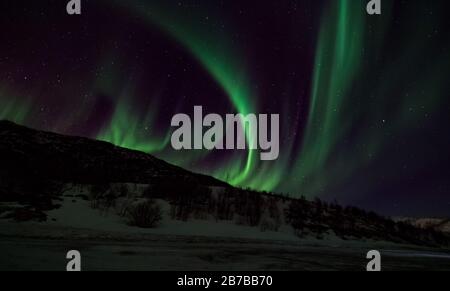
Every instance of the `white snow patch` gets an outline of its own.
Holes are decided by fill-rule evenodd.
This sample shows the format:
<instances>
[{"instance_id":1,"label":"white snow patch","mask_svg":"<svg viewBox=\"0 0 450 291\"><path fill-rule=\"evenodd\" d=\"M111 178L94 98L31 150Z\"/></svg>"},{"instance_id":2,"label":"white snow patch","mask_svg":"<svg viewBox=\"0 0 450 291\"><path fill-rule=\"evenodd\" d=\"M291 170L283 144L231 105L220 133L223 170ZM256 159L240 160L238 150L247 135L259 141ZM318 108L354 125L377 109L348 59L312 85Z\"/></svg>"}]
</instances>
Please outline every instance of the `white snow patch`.
<instances>
[{"instance_id":1,"label":"white snow patch","mask_svg":"<svg viewBox=\"0 0 450 291\"><path fill-rule=\"evenodd\" d=\"M101 231L122 232L137 234L152 234L171 235L196 236L238 238L289 241L298 241L299 239L294 233L293 229L289 226L282 226L278 232L270 231L262 232L259 227L254 227L238 225L231 221L191 220L186 222L170 219L169 214L170 206L165 200L157 200L164 212L164 217L158 228L146 229L128 226L126 219L115 214L113 209L105 213L90 207L90 202L78 199L70 198L65 197L61 208L54 210L48 212L48 222L44 223L50 226L66 227Z\"/></svg>"}]
</instances>

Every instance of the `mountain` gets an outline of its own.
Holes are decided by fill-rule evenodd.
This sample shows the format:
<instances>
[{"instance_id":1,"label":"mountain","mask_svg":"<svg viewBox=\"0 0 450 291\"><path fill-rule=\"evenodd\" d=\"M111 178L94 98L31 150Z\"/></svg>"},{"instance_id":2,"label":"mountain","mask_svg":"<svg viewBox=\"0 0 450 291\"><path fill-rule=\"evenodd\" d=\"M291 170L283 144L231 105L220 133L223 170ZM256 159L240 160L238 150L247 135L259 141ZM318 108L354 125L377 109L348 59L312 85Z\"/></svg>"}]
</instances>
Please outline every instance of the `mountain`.
<instances>
[{"instance_id":1,"label":"mountain","mask_svg":"<svg viewBox=\"0 0 450 291\"><path fill-rule=\"evenodd\" d=\"M173 181L190 180L205 186L228 186L227 184L211 177L193 173L158 159L148 154L115 146L109 143L81 137L73 137L31 129L8 121L0 121L0 178L7 179L41 179L84 184L95 183L132 183L149 184L158 179L168 179Z\"/></svg>"}]
</instances>

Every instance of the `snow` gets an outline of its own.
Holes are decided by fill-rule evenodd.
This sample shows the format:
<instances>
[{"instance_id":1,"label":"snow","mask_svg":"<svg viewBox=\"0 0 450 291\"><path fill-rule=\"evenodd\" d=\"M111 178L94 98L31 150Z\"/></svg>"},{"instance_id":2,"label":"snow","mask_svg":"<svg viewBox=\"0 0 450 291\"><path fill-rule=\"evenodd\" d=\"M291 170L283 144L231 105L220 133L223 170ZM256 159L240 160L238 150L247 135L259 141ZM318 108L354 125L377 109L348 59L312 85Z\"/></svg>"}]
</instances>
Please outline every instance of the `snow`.
<instances>
[{"instance_id":1,"label":"snow","mask_svg":"<svg viewBox=\"0 0 450 291\"><path fill-rule=\"evenodd\" d=\"M220 237L271 240L294 241L300 240L294 233L293 229L288 226L282 226L278 232L270 231L262 232L259 227L254 227L238 225L231 221L226 221L196 220L192 219L187 222L170 219L168 213L170 207L166 201L156 200L162 207L164 214L163 220L157 228L149 229L145 229L128 226L125 219L117 216L112 209L107 213L102 213L100 210L92 209L89 201L65 197L61 208L54 210L48 212L48 226L67 227L81 229L95 230L105 232L122 232L138 234L151 234L170 235L193 236Z\"/></svg>"},{"instance_id":2,"label":"snow","mask_svg":"<svg viewBox=\"0 0 450 291\"><path fill-rule=\"evenodd\" d=\"M82 253L82 270L140 270L203 271L224 270L230 271L335 270L365 270L367 251L375 249L383 253L383 270L445 270L449 268L450 253L444 250L434 250L391 243L367 240L353 241L344 241L333 235L325 236L322 241L313 237L301 238L297 237L291 228L285 225L277 232L271 231L262 232L259 227L238 225L231 221L199 220L179 221L170 219L168 214L170 207L165 200L157 200L164 212L164 219L158 227L153 229L144 229L128 226L125 219L117 215L113 209L107 212L92 209L89 201L73 197L64 197L60 208L48 212L48 221L44 223L32 222L17 223L10 221L0 220L0 248L5 251L0 253L0 270L65 270L65 255L68 250L76 249ZM72 193L85 193L79 189L71 189Z\"/></svg>"},{"instance_id":3,"label":"snow","mask_svg":"<svg viewBox=\"0 0 450 291\"><path fill-rule=\"evenodd\" d=\"M191 217L187 222L170 218L170 204L164 200L156 200L163 211L163 219L156 228L148 229L134 227L127 224L127 219L118 215L116 209L113 207L107 211L91 208L91 202L82 198L90 195L91 187L87 185L77 185L67 184L61 201L54 200L54 204L61 204L59 208L47 212L47 222L27 222L15 223L11 221L0 220L0 235L27 237L42 237L62 239L69 238L112 238L118 240L129 240L145 238L152 236L175 236L256 240L263 241L275 241L296 243L300 242L321 243L315 237L299 238L290 225L282 224L278 231L268 230L263 231L260 226L253 227L240 224L238 216L234 221L218 221L210 216L205 219L195 219ZM148 185L140 184L111 184L112 189L117 190L126 185L128 189L130 197L139 198L143 191ZM332 234L324 235L325 240L335 243L343 240ZM219 192L224 190L220 187L212 187L212 195L217 196Z\"/></svg>"}]
</instances>

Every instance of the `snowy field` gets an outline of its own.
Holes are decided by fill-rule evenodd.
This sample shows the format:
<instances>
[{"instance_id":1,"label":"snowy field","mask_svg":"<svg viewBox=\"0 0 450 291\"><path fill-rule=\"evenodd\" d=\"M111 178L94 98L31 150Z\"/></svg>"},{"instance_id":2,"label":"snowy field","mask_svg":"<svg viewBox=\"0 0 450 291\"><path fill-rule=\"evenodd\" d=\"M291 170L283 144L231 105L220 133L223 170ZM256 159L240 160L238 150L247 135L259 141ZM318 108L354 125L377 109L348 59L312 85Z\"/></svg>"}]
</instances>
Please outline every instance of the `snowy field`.
<instances>
[{"instance_id":1,"label":"snowy field","mask_svg":"<svg viewBox=\"0 0 450 291\"><path fill-rule=\"evenodd\" d=\"M201 271L215 270L228 271L256 271L345 270L365 271L367 262L366 253L373 249L381 251L383 270L450 270L450 250L434 250L384 242L364 241L345 241L330 234L323 239L309 238L297 238L290 227L284 226L277 232L263 232L257 227L237 225L231 222L192 220L188 222L175 221L165 217L157 229L142 229L128 226L120 217L112 213L102 213L89 207L89 202L79 199L65 198L62 208L48 212L48 222L42 223L33 222L17 223L0 219L0 270L65 270L67 252L74 249L81 252L83 270L152 270Z\"/></svg>"},{"instance_id":2,"label":"snowy field","mask_svg":"<svg viewBox=\"0 0 450 291\"><path fill-rule=\"evenodd\" d=\"M365 257L367 250L376 247L381 250L383 270L450 270L450 255L442 252L420 251L401 248L394 249L389 247L375 246L368 244L341 246L327 246L326 243L314 245L310 244L260 241L198 237L172 237L160 235L156 235L145 240L135 241L118 241L111 239L96 240L80 239L74 240L2 237L0 243L0 270L47 270L64 271L67 262L65 256L68 250L75 249L82 253L82 270L132 270L211 271L215 270L226 271L260 271L345 270L364 271L367 263Z\"/></svg>"}]
</instances>

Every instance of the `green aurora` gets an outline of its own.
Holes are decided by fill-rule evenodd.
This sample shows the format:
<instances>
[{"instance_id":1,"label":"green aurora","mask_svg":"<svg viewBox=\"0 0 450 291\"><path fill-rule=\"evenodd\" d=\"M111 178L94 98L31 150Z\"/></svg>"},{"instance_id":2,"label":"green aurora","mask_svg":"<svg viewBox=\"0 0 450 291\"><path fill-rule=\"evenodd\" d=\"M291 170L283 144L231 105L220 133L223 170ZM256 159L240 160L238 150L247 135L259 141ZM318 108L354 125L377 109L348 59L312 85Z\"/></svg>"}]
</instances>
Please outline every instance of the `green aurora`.
<instances>
[{"instance_id":1,"label":"green aurora","mask_svg":"<svg viewBox=\"0 0 450 291\"><path fill-rule=\"evenodd\" d=\"M431 115L441 107L447 94L446 78L449 72L450 62L439 49L422 41L432 34L440 18L431 18L418 12L422 6L411 4L410 13L416 16L417 24L409 28L416 33L401 36L400 47L389 52L389 58L383 60L382 55L386 50L391 13L394 5L388 1L383 2L383 16L369 19L364 13L365 1L338 0L324 2L317 38L307 121L301 139L284 139L281 144L280 159L274 162L261 162L254 151L248 150L245 155L237 155L208 169L194 165L211 155L206 151L196 151L175 156L170 146L171 132L160 134L152 128L158 117L159 95L149 96L153 101L144 114L138 114L132 99L136 96L135 82L124 77L125 72L107 64L122 63L123 69L130 65L112 52L104 57L98 64L106 73L99 77L92 74L92 92L102 92L114 96L120 93L114 103L114 110L111 120L95 135L97 139L110 142L116 145L153 154L177 165L215 176L234 185L268 191L283 191L311 197L328 195L334 191L345 190L354 176L377 164L381 158L393 156L392 145L396 135L412 132L431 123ZM252 68L248 66L240 45L227 39L228 31L221 27L203 25L205 15L199 12L188 15L170 5L155 1L115 1L104 1L132 15L138 15L145 25L158 28L176 41L192 54L228 96L230 105L240 114L258 113L261 107L250 76ZM0 118L14 121L21 124L33 124L34 112L39 110L38 104L34 104L31 92L40 95L40 89L31 90L24 96L15 91L3 80L0 84ZM66 117L64 125L76 123L91 107L86 105ZM296 125L284 120L281 137L300 130ZM395 168L385 167L383 175L387 177L395 175ZM424 157L415 157L418 169L427 163ZM373 184L372 177L368 176L361 180L361 184ZM149 125L143 133L141 129L143 124ZM66 126L58 125L62 132ZM360 195L350 191L349 195Z\"/></svg>"},{"instance_id":2,"label":"green aurora","mask_svg":"<svg viewBox=\"0 0 450 291\"><path fill-rule=\"evenodd\" d=\"M206 31L199 24L200 16L196 15L189 17L179 14L160 3L152 5L147 2L130 1L125 4L123 1L114 1L115 5L123 6L132 12L141 15L151 25L158 25L186 47L197 58L220 85L227 94L236 111L244 115L258 111L254 103L257 98L252 94L246 72L240 67L244 62L238 58L233 48L229 46L227 40L212 32ZM276 181L269 181L261 185L261 180L256 178L253 174L257 165L257 160L254 151L250 150L245 160L235 160L226 165L222 165L214 171L214 176L223 179L232 184L265 189L273 189L276 185ZM111 134L103 134L98 138L114 143L118 140L111 133L115 132L115 136L124 134L119 132L121 127L127 128L126 124L116 125L114 120L111 125L113 129L107 131ZM123 147L133 148L138 142L133 139L134 134L129 134L126 143L119 143ZM130 120L130 116L120 114L119 121ZM143 145L138 148L152 149L152 145ZM167 144L170 137L166 136L163 144ZM186 166L178 161L171 161L181 166Z\"/></svg>"},{"instance_id":3,"label":"green aurora","mask_svg":"<svg viewBox=\"0 0 450 291\"><path fill-rule=\"evenodd\" d=\"M325 10L321 28L319 33L310 114L305 137L300 150L301 154L293 168L298 177L302 177L311 183L298 183L308 190L304 192L315 194L323 181L317 181L318 173L323 169L326 161L332 153L333 147L341 135L338 131L345 131L338 109L347 97L346 92L354 80L354 76L359 68L361 47L363 42L364 18L360 12L364 5L355 1L341 0L332 2ZM122 5L140 15L152 25L158 25L186 47L195 56L222 87L239 113L246 114L258 111L256 94L250 91L250 84L242 65L237 49L229 46L222 34L215 34L202 28L199 23L200 15L186 17L160 4L154 5L130 2L126 4L117 0L116 5ZM254 151L249 150L248 158L244 161L237 159L218 167L213 172L214 176L235 185L270 191L276 189L280 184L286 171L290 171L288 157L284 156L274 165L260 162L255 158ZM148 152L161 151L160 147L154 148L149 141L143 144L135 140L136 134L129 130L126 122L131 120L131 129L136 122L119 105L119 117L113 119L108 134L102 134L98 138L129 148L144 149ZM126 131L127 137L119 141L117 136L123 136ZM167 145L168 135L160 144ZM182 166L188 166L178 161L171 161Z\"/></svg>"}]
</instances>

